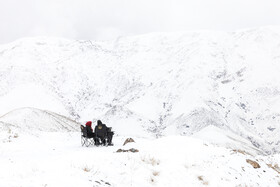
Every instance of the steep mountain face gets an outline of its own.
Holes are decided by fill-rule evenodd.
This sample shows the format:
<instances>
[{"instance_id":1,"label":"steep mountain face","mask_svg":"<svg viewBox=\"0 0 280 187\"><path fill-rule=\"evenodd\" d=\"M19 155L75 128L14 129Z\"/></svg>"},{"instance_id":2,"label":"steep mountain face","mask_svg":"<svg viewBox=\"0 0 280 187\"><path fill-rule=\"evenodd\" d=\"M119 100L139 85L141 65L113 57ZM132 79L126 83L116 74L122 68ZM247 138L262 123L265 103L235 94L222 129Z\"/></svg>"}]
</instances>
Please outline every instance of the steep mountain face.
<instances>
[{"instance_id":1,"label":"steep mountain face","mask_svg":"<svg viewBox=\"0 0 280 187\"><path fill-rule=\"evenodd\" d=\"M78 121L101 119L118 132L138 134L140 136L158 136L179 134L184 135L192 135L210 125L215 126L245 138L250 141L253 145L269 154L279 152L280 148L279 131L280 125L280 29L276 27L266 27L257 29L247 30L230 33L220 32L195 32L164 34L156 33L147 35L123 38L109 42L75 41L52 38L27 38L5 45L0 46L0 103L1 107L0 116L14 109L27 106L50 110L67 116Z\"/></svg>"}]
</instances>

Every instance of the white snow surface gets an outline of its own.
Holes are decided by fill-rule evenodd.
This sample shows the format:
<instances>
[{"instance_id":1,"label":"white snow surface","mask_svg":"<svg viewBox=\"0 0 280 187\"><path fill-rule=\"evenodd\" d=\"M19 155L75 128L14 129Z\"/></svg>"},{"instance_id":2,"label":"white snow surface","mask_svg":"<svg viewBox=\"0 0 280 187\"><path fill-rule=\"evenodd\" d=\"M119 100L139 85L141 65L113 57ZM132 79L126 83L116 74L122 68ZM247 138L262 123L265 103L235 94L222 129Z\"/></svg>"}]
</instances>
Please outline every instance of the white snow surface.
<instances>
[{"instance_id":1,"label":"white snow surface","mask_svg":"<svg viewBox=\"0 0 280 187\"><path fill-rule=\"evenodd\" d=\"M243 153L208 143L206 143L201 140L185 136L170 136L156 139L142 138L134 138L135 143L130 143L123 146L123 143L126 137L122 136L113 137L115 145L110 147L82 147L80 143L80 133L74 132L37 132L36 136L28 133L1 131L0 172L0 186L26 186L30 187L34 186L52 186L56 187L67 186L101 187L118 186L122 187L135 186L154 186L165 187L176 186L180 187L189 186L211 186L215 187L220 186L258 186L262 187L267 186L278 186L279 180L279 168L276 164L280 162L278 154L267 156L258 155L254 156L247 153ZM259 162L260 168L256 169L246 162L247 159ZM140 150L136 153L128 152L119 153L115 151L119 149L127 150L133 148ZM272 169L275 165L277 169Z\"/></svg>"},{"instance_id":2,"label":"white snow surface","mask_svg":"<svg viewBox=\"0 0 280 187\"><path fill-rule=\"evenodd\" d=\"M26 38L0 46L0 166L0 186L278 186L280 182L279 176L280 130L280 27L264 27L234 32L205 32L155 33L145 35L120 38L114 41L101 42L89 41L76 41L48 37ZM114 147L81 147L79 126L90 120L95 123L98 118L115 130ZM127 149L131 147L139 149L139 153L116 153L118 148ZM121 145L128 136L134 138L137 142L126 146ZM246 158L256 161L262 166L256 169L246 162Z\"/></svg>"}]
</instances>

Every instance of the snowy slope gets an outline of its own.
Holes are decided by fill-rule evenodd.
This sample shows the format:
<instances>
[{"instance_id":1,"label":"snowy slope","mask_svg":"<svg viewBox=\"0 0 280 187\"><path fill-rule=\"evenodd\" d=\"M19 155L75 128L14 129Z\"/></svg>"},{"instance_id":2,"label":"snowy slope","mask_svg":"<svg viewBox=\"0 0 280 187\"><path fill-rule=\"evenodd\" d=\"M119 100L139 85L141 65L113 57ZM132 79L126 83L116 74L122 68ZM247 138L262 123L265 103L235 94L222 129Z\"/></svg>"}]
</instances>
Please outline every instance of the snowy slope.
<instances>
[{"instance_id":1,"label":"snowy slope","mask_svg":"<svg viewBox=\"0 0 280 187\"><path fill-rule=\"evenodd\" d=\"M247 153L255 156L258 155L265 155L265 153L261 150L253 146L251 142L248 140L233 133L229 131L226 131L215 126L209 125L198 132L193 134L192 137L196 138L201 139L206 142L215 145L223 147L234 150L241 150Z\"/></svg>"},{"instance_id":2,"label":"snowy slope","mask_svg":"<svg viewBox=\"0 0 280 187\"><path fill-rule=\"evenodd\" d=\"M16 138L12 135L9 141L0 142L1 149L0 152L0 186L19 186L28 187L47 186L58 187L62 186L73 187L77 186L90 187L127 187L132 186L141 187L143 186L148 187L152 186L165 187L175 186L180 187L190 186L233 187L239 186L274 187L278 186L280 181L279 176L279 155L267 156L255 156L242 152L235 151L203 142L200 140L184 136L172 136L161 138L154 140L138 138L133 138L137 143L132 143L122 146L125 137L115 137L114 142L116 146L110 147L81 147L79 133L43 132L36 136L32 136L20 133ZM120 148L126 150L132 148L138 149L139 153L133 153L129 152L121 153L115 152ZM261 168L255 168L246 161L248 159L257 162Z\"/></svg>"},{"instance_id":3,"label":"snowy slope","mask_svg":"<svg viewBox=\"0 0 280 187\"><path fill-rule=\"evenodd\" d=\"M247 139L257 148L267 153L279 153L280 147L279 135L280 121L280 81L279 77L280 63L280 29L276 27L265 27L256 29L238 31L233 33L215 32L157 33L139 36L119 38L118 40L105 42L83 41L75 41L53 38L28 38L19 40L12 43L0 46L0 95L1 115L20 107L33 107L45 110L49 110L64 115L81 122L100 119L120 133L136 135L146 137L152 136L159 137L169 135L191 135L200 131L206 127L212 125ZM30 101L26 102L17 95L25 86L32 89L24 90Z\"/></svg>"},{"instance_id":4,"label":"snowy slope","mask_svg":"<svg viewBox=\"0 0 280 187\"><path fill-rule=\"evenodd\" d=\"M13 131L20 132L32 132L36 131L49 132L75 132L79 131L80 127L80 124L70 119L52 112L33 108L19 108L21 109L14 110L8 113L1 117L0 118L0 122L2 123L1 128L3 130Z\"/></svg>"}]
</instances>

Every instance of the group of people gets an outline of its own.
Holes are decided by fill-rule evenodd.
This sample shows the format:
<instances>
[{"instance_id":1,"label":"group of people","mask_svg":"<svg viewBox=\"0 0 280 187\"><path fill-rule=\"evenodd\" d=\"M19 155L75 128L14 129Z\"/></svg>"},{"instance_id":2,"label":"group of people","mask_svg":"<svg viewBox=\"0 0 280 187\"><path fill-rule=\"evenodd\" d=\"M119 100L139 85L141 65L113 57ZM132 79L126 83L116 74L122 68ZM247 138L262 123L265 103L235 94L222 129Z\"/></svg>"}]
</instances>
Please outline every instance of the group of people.
<instances>
[{"instance_id":1,"label":"group of people","mask_svg":"<svg viewBox=\"0 0 280 187\"><path fill-rule=\"evenodd\" d=\"M106 142L108 146L112 146L113 145L112 142L113 134L114 134L111 130L111 128L109 128L99 120L98 119L97 124L94 129L94 132L92 126L92 122L90 121L87 122L86 125L87 136L90 138L94 138L94 141L95 145L106 145Z\"/></svg>"}]
</instances>

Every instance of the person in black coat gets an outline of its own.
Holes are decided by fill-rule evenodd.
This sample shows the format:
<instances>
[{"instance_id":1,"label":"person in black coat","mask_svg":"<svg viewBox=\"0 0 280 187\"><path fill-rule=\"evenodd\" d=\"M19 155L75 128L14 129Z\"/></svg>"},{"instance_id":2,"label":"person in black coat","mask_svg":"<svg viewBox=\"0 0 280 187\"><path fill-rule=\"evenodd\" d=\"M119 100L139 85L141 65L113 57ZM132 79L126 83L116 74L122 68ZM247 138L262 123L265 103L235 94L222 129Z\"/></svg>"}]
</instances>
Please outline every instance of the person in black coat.
<instances>
[{"instance_id":1,"label":"person in black coat","mask_svg":"<svg viewBox=\"0 0 280 187\"><path fill-rule=\"evenodd\" d=\"M113 145L112 142L113 132L111 132L111 128L109 128L104 124L100 121L102 120L98 120L97 122L97 126L96 124L94 132L95 136L95 139L96 145L99 145L102 143L104 145L106 145L106 138L107 140L108 145ZM101 139L101 143L100 144L100 141Z\"/></svg>"}]
</instances>

